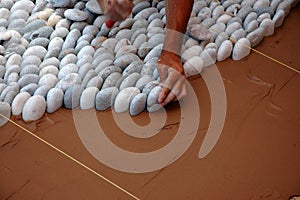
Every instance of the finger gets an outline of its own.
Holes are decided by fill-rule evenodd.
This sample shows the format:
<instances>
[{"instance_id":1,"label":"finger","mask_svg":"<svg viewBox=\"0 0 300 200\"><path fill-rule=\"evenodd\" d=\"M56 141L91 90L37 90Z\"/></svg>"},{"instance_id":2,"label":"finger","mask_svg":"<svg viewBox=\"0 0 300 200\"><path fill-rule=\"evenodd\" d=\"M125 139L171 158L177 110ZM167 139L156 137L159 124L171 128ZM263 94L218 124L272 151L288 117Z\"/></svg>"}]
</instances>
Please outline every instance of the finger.
<instances>
[{"instance_id":1,"label":"finger","mask_svg":"<svg viewBox=\"0 0 300 200\"><path fill-rule=\"evenodd\" d=\"M181 97L181 92L185 92L181 90L184 86L184 80L185 80L183 76L181 76L174 85L172 89L169 92L165 98L162 102L162 105L165 105L177 99L180 99Z\"/></svg>"},{"instance_id":2,"label":"finger","mask_svg":"<svg viewBox=\"0 0 300 200\"><path fill-rule=\"evenodd\" d=\"M174 71L170 71L167 77L167 79L161 82L160 85L163 87L158 99L159 104L160 103L164 102L165 98L167 97L170 92L170 91L173 87L180 77L178 72L173 70Z\"/></svg>"},{"instance_id":3,"label":"finger","mask_svg":"<svg viewBox=\"0 0 300 200\"><path fill-rule=\"evenodd\" d=\"M185 95L186 97L187 92L185 83L183 83L182 86L181 91L174 101L179 100L181 100Z\"/></svg>"}]
</instances>

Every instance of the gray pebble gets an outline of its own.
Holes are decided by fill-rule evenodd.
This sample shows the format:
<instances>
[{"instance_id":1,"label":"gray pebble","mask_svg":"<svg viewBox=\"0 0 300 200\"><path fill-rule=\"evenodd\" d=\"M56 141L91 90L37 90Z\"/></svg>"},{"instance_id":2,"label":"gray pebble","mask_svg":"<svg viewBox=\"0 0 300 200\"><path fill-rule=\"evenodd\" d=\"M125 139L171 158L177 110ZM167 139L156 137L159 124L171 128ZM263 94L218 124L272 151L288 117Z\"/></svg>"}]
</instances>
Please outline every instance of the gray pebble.
<instances>
[{"instance_id":1,"label":"gray pebble","mask_svg":"<svg viewBox=\"0 0 300 200\"><path fill-rule=\"evenodd\" d=\"M0 17L3 18L8 19L8 21L10 24L13 20L18 19L24 19L26 21L29 16L29 13L24 10L20 9L12 13L7 9L5 11L5 8L1 8L0 11Z\"/></svg>"},{"instance_id":2,"label":"gray pebble","mask_svg":"<svg viewBox=\"0 0 300 200\"><path fill-rule=\"evenodd\" d=\"M78 60L76 63L76 65L81 67L82 66L87 63L91 63L93 59L93 57L89 55L86 55L84 56L79 59Z\"/></svg>"},{"instance_id":3,"label":"gray pebble","mask_svg":"<svg viewBox=\"0 0 300 200\"><path fill-rule=\"evenodd\" d=\"M32 55L38 56L41 59L43 59L47 52L47 51L44 47L40 46L31 46L33 47L29 47L28 50L27 48L23 55L23 58L27 58L25 57Z\"/></svg>"},{"instance_id":4,"label":"gray pebble","mask_svg":"<svg viewBox=\"0 0 300 200\"><path fill-rule=\"evenodd\" d=\"M45 99L46 97L48 92L51 88L47 85L43 85L39 87L35 90L34 95L39 95L44 97Z\"/></svg>"},{"instance_id":5,"label":"gray pebble","mask_svg":"<svg viewBox=\"0 0 300 200\"><path fill-rule=\"evenodd\" d=\"M81 95L80 102L80 108L84 110L90 109L95 107L95 102L96 94L98 93L99 89L96 87L90 87L83 90L83 91Z\"/></svg>"},{"instance_id":6,"label":"gray pebble","mask_svg":"<svg viewBox=\"0 0 300 200\"><path fill-rule=\"evenodd\" d=\"M11 83L11 84L5 87L1 86L3 87L3 89L1 93L0 100L3 100L8 92L13 91L18 93L20 88L18 84L16 83Z\"/></svg>"},{"instance_id":7,"label":"gray pebble","mask_svg":"<svg viewBox=\"0 0 300 200\"><path fill-rule=\"evenodd\" d=\"M47 113L53 113L59 109L63 104L64 94L62 90L57 88L51 88L47 94Z\"/></svg>"},{"instance_id":8,"label":"gray pebble","mask_svg":"<svg viewBox=\"0 0 300 200\"><path fill-rule=\"evenodd\" d=\"M138 35L134 41L133 42L133 46L134 46L138 49L139 49L141 45L147 41L147 36L146 35L142 33L143 34Z\"/></svg>"},{"instance_id":9,"label":"gray pebble","mask_svg":"<svg viewBox=\"0 0 300 200\"><path fill-rule=\"evenodd\" d=\"M132 100L130 104L130 108L129 111L131 116L135 116L139 114L144 110L146 106L147 96L145 93L139 93L141 94L137 94Z\"/></svg>"},{"instance_id":10,"label":"gray pebble","mask_svg":"<svg viewBox=\"0 0 300 200\"><path fill-rule=\"evenodd\" d=\"M14 2L11 0L2 0L0 3L0 7L3 8L11 9L12 5L13 7Z\"/></svg>"},{"instance_id":11,"label":"gray pebble","mask_svg":"<svg viewBox=\"0 0 300 200\"><path fill-rule=\"evenodd\" d=\"M91 78L87 84L86 87L96 87L100 89L102 87L103 81L102 77L100 76L96 76L92 78Z\"/></svg>"},{"instance_id":12,"label":"gray pebble","mask_svg":"<svg viewBox=\"0 0 300 200\"><path fill-rule=\"evenodd\" d=\"M115 73L111 73L105 80L103 84L101 89L104 89L110 87L115 87L117 82L118 82L118 81L122 76L120 72L113 72Z\"/></svg>"},{"instance_id":13,"label":"gray pebble","mask_svg":"<svg viewBox=\"0 0 300 200\"><path fill-rule=\"evenodd\" d=\"M156 81L151 81L145 85L142 91L143 94L144 92L147 96L153 88L159 85L159 82L155 80Z\"/></svg>"},{"instance_id":14,"label":"gray pebble","mask_svg":"<svg viewBox=\"0 0 300 200\"><path fill-rule=\"evenodd\" d=\"M85 40L81 40L80 42L77 42L75 49L76 52L79 52L80 50L80 49L84 48L84 47L89 45L89 42Z\"/></svg>"},{"instance_id":15,"label":"gray pebble","mask_svg":"<svg viewBox=\"0 0 300 200\"><path fill-rule=\"evenodd\" d=\"M47 66L52 65L58 67L60 63L60 61L55 57L50 57L52 58L44 59L43 61L39 66L40 69L42 69Z\"/></svg>"},{"instance_id":16,"label":"gray pebble","mask_svg":"<svg viewBox=\"0 0 300 200\"><path fill-rule=\"evenodd\" d=\"M46 85L47 85L52 88L53 87L56 85L59 80L56 76L50 73L48 74L46 74L41 77L38 83L39 86Z\"/></svg>"},{"instance_id":17,"label":"gray pebble","mask_svg":"<svg viewBox=\"0 0 300 200\"><path fill-rule=\"evenodd\" d=\"M232 54L232 59L235 60L240 60L249 55L251 50L249 47L251 46L251 45L250 41L246 38L242 38L236 42L233 49Z\"/></svg>"},{"instance_id":18,"label":"gray pebble","mask_svg":"<svg viewBox=\"0 0 300 200\"><path fill-rule=\"evenodd\" d=\"M147 100L147 107L151 107L157 104L158 104L158 100L157 102L158 97L162 90L161 86L155 86L150 92L148 95Z\"/></svg>"},{"instance_id":19,"label":"gray pebble","mask_svg":"<svg viewBox=\"0 0 300 200\"><path fill-rule=\"evenodd\" d=\"M253 31L258 28L259 24L260 23L256 20L252 20L252 21L248 23L248 24L245 28L245 30L249 33Z\"/></svg>"},{"instance_id":20,"label":"gray pebble","mask_svg":"<svg viewBox=\"0 0 300 200\"><path fill-rule=\"evenodd\" d=\"M32 9L36 6L35 5L32 1L28 0L22 0L20 1L16 1L13 6L12 6L10 10L11 12L15 12L17 10L22 9L29 13L31 13Z\"/></svg>"},{"instance_id":21,"label":"gray pebble","mask_svg":"<svg viewBox=\"0 0 300 200\"><path fill-rule=\"evenodd\" d=\"M236 41L237 41L242 38L246 38L245 37L247 33L244 29L239 29L235 31L231 34L230 39Z\"/></svg>"},{"instance_id":22,"label":"gray pebble","mask_svg":"<svg viewBox=\"0 0 300 200\"><path fill-rule=\"evenodd\" d=\"M129 64L136 60L140 60L140 59L137 55L132 53L128 53L128 54L123 55L119 57L114 61L114 65L115 65L121 68L122 69L126 68Z\"/></svg>"},{"instance_id":23,"label":"gray pebble","mask_svg":"<svg viewBox=\"0 0 300 200\"><path fill-rule=\"evenodd\" d=\"M88 71L92 69L93 69L93 65L90 63L86 63L80 67L78 72L79 76L83 79Z\"/></svg>"},{"instance_id":24,"label":"gray pebble","mask_svg":"<svg viewBox=\"0 0 300 200\"><path fill-rule=\"evenodd\" d=\"M49 1L53 6L54 7L67 7L71 4L71 0L49 0Z\"/></svg>"},{"instance_id":25,"label":"gray pebble","mask_svg":"<svg viewBox=\"0 0 300 200\"><path fill-rule=\"evenodd\" d=\"M65 17L70 20L75 21L84 21L88 18L88 14L85 12L78 9L67 9L64 13Z\"/></svg>"},{"instance_id":26,"label":"gray pebble","mask_svg":"<svg viewBox=\"0 0 300 200\"><path fill-rule=\"evenodd\" d=\"M21 88L20 92L27 92L31 95L33 95L36 90L38 87L39 86L35 83L31 83Z\"/></svg>"},{"instance_id":27,"label":"gray pebble","mask_svg":"<svg viewBox=\"0 0 300 200\"><path fill-rule=\"evenodd\" d=\"M12 114L17 116L21 114L23 109L23 107L25 103L31 96L28 92L22 92L18 94L17 94L14 99L11 105L12 113Z\"/></svg>"},{"instance_id":28,"label":"gray pebble","mask_svg":"<svg viewBox=\"0 0 300 200\"><path fill-rule=\"evenodd\" d=\"M0 113L6 117L9 118L11 117L11 108L9 104L5 102L0 102ZM8 121L9 120L2 117L0 117L0 127L4 126Z\"/></svg>"},{"instance_id":29,"label":"gray pebble","mask_svg":"<svg viewBox=\"0 0 300 200\"><path fill-rule=\"evenodd\" d=\"M12 65L8 67L7 68L4 76L4 80L7 80L8 77L11 73L16 72L14 73L19 73L20 71L20 67L17 65Z\"/></svg>"},{"instance_id":30,"label":"gray pebble","mask_svg":"<svg viewBox=\"0 0 300 200\"><path fill-rule=\"evenodd\" d=\"M114 60L114 55L111 53L103 53L100 55L95 57L94 55L94 60L92 61L92 65L95 66L104 61L105 60Z\"/></svg>"},{"instance_id":31,"label":"gray pebble","mask_svg":"<svg viewBox=\"0 0 300 200\"><path fill-rule=\"evenodd\" d=\"M69 87L75 84L79 84L81 83L81 79L79 75L75 73L72 73L67 75L57 83L55 87L63 90L64 91Z\"/></svg>"},{"instance_id":32,"label":"gray pebble","mask_svg":"<svg viewBox=\"0 0 300 200\"><path fill-rule=\"evenodd\" d=\"M92 39L94 39L95 36L89 33L84 33L86 34L82 34L77 41L77 44L81 42L81 41L85 41L89 43L90 43ZM76 46L77 48L77 45Z\"/></svg>"},{"instance_id":33,"label":"gray pebble","mask_svg":"<svg viewBox=\"0 0 300 200\"><path fill-rule=\"evenodd\" d=\"M19 79L18 83L21 88L31 83L38 83L39 79L39 76L35 74L27 74L23 76Z\"/></svg>"},{"instance_id":34,"label":"gray pebble","mask_svg":"<svg viewBox=\"0 0 300 200\"><path fill-rule=\"evenodd\" d=\"M145 9L151 6L149 2L145 1L143 1L139 3L134 6L132 10L132 13L135 15Z\"/></svg>"},{"instance_id":35,"label":"gray pebble","mask_svg":"<svg viewBox=\"0 0 300 200\"><path fill-rule=\"evenodd\" d=\"M242 20L244 20L244 18L251 12L255 10L251 7L249 6L245 6L243 7L238 11L237 16L238 17Z\"/></svg>"},{"instance_id":36,"label":"gray pebble","mask_svg":"<svg viewBox=\"0 0 300 200\"><path fill-rule=\"evenodd\" d=\"M285 14L283 10L278 10L275 14L272 20L274 21L275 27L276 28L282 25L283 22L285 17Z\"/></svg>"},{"instance_id":37,"label":"gray pebble","mask_svg":"<svg viewBox=\"0 0 300 200\"><path fill-rule=\"evenodd\" d=\"M139 18L141 19L136 20L133 24L131 28L132 31L133 29L133 33L134 32L139 29L142 29L147 28L149 23L146 19L145 19ZM142 31L144 30L140 30Z\"/></svg>"},{"instance_id":38,"label":"gray pebble","mask_svg":"<svg viewBox=\"0 0 300 200\"><path fill-rule=\"evenodd\" d=\"M59 49L59 50L61 49L64 42L65 41L61 38L59 37L55 37L52 39L51 40L48 45L48 49L49 51L53 49Z\"/></svg>"},{"instance_id":39,"label":"gray pebble","mask_svg":"<svg viewBox=\"0 0 300 200\"><path fill-rule=\"evenodd\" d=\"M49 39L45 38L37 38L33 40L29 43L29 47L36 46L41 46L46 48L48 45L50 41Z\"/></svg>"},{"instance_id":40,"label":"gray pebble","mask_svg":"<svg viewBox=\"0 0 300 200\"><path fill-rule=\"evenodd\" d=\"M13 91L9 91L5 96L3 102L5 102L9 104L10 106L13 100L17 94L17 92Z\"/></svg>"},{"instance_id":41,"label":"gray pebble","mask_svg":"<svg viewBox=\"0 0 300 200\"><path fill-rule=\"evenodd\" d=\"M80 104L80 98L82 93L84 89L84 87L80 85L76 84L75 85L68 87L66 91L65 90L64 99L64 106L68 109L72 109L77 108Z\"/></svg>"},{"instance_id":42,"label":"gray pebble","mask_svg":"<svg viewBox=\"0 0 300 200\"><path fill-rule=\"evenodd\" d=\"M153 44L152 44L148 42L143 42L145 43L141 44L138 50L138 56L142 58L145 58L146 56L151 50L152 49L154 48Z\"/></svg>"},{"instance_id":43,"label":"gray pebble","mask_svg":"<svg viewBox=\"0 0 300 200\"><path fill-rule=\"evenodd\" d=\"M15 82L17 82L19 78L19 74L15 72L11 73L10 73L6 80L6 83L9 84Z\"/></svg>"},{"instance_id":44,"label":"gray pebble","mask_svg":"<svg viewBox=\"0 0 300 200\"><path fill-rule=\"evenodd\" d=\"M58 75L58 79L62 79L63 78L67 75L73 73L77 73L78 71L78 66L75 64L72 63L68 64L61 69L59 70Z\"/></svg>"},{"instance_id":45,"label":"gray pebble","mask_svg":"<svg viewBox=\"0 0 300 200\"><path fill-rule=\"evenodd\" d=\"M52 40L54 38L58 37L63 39L69 34L69 30L67 28L63 27L59 27L55 29L51 34L50 39Z\"/></svg>"},{"instance_id":46,"label":"gray pebble","mask_svg":"<svg viewBox=\"0 0 300 200\"><path fill-rule=\"evenodd\" d=\"M22 31L24 33L32 32L40 28L45 26L46 25L46 21L41 19L36 19L38 20L35 20L27 24Z\"/></svg>"},{"instance_id":47,"label":"gray pebble","mask_svg":"<svg viewBox=\"0 0 300 200\"><path fill-rule=\"evenodd\" d=\"M92 46L88 45L84 47L78 52L77 56L79 60L81 58L84 56L87 55L93 56L95 52L95 50Z\"/></svg>"},{"instance_id":48,"label":"gray pebble","mask_svg":"<svg viewBox=\"0 0 300 200\"><path fill-rule=\"evenodd\" d=\"M20 66L20 65L22 61L22 57L18 54L14 54L12 55L7 59L6 63L6 67L7 69L11 66L16 65Z\"/></svg>"},{"instance_id":49,"label":"gray pebble","mask_svg":"<svg viewBox=\"0 0 300 200\"><path fill-rule=\"evenodd\" d=\"M99 91L96 96L95 102L96 106L96 109L100 111L103 111L113 106L114 102L116 97L119 92L119 90L115 87L111 87Z\"/></svg>"},{"instance_id":50,"label":"gray pebble","mask_svg":"<svg viewBox=\"0 0 300 200\"><path fill-rule=\"evenodd\" d=\"M217 61L222 61L228 58L231 54L233 47L233 45L230 40L224 40L226 41L222 42L218 50L217 57Z\"/></svg>"},{"instance_id":51,"label":"gray pebble","mask_svg":"<svg viewBox=\"0 0 300 200\"><path fill-rule=\"evenodd\" d=\"M265 32L264 28L260 27L258 28L252 32L248 34L246 38L249 39L250 43L251 43L251 47L254 47L258 45L262 40L264 36Z\"/></svg>"},{"instance_id":52,"label":"gray pebble","mask_svg":"<svg viewBox=\"0 0 300 200\"><path fill-rule=\"evenodd\" d=\"M110 66L109 66L100 71L99 74L103 79L104 81L111 73L115 72L119 72L120 73L122 72L121 68L113 65L112 65Z\"/></svg>"},{"instance_id":53,"label":"gray pebble","mask_svg":"<svg viewBox=\"0 0 300 200\"><path fill-rule=\"evenodd\" d=\"M134 30L134 31L130 39L131 44L133 44L137 37L141 34L145 34L146 36L147 32L147 29L145 28L141 28Z\"/></svg>"},{"instance_id":54,"label":"gray pebble","mask_svg":"<svg viewBox=\"0 0 300 200\"><path fill-rule=\"evenodd\" d=\"M70 64L74 64L76 63L78 58L77 57L75 54L69 53L71 54L67 54L60 62L59 68L61 69Z\"/></svg>"},{"instance_id":55,"label":"gray pebble","mask_svg":"<svg viewBox=\"0 0 300 200\"><path fill-rule=\"evenodd\" d=\"M122 74L125 78L126 77L131 74L136 72L139 73L140 73L141 70L144 65L144 63L140 60L136 60L134 61L125 68Z\"/></svg>"},{"instance_id":56,"label":"gray pebble","mask_svg":"<svg viewBox=\"0 0 300 200\"><path fill-rule=\"evenodd\" d=\"M89 81L94 77L97 76L97 72L96 74L95 70L92 69L88 71L83 78L82 83L80 83L84 86L86 86Z\"/></svg>"},{"instance_id":57,"label":"gray pebble","mask_svg":"<svg viewBox=\"0 0 300 200\"><path fill-rule=\"evenodd\" d=\"M87 22L83 21L79 22L73 22L70 27L70 30L75 30L75 29L81 32L87 25L89 25Z\"/></svg>"},{"instance_id":58,"label":"gray pebble","mask_svg":"<svg viewBox=\"0 0 300 200\"><path fill-rule=\"evenodd\" d=\"M191 58L184 63L183 68L184 66L185 75L188 77L200 74L202 70L204 67L204 62L200 56L195 56Z\"/></svg>"},{"instance_id":59,"label":"gray pebble","mask_svg":"<svg viewBox=\"0 0 300 200\"><path fill-rule=\"evenodd\" d=\"M142 90L145 85L150 82L153 81L152 76L153 75L149 76L151 75L142 75L138 80L136 83L135 87L136 87L141 90Z\"/></svg>"},{"instance_id":60,"label":"gray pebble","mask_svg":"<svg viewBox=\"0 0 300 200\"><path fill-rule=\"evenodd\" d=\"M6 70L4 66L2 65L0 65L0 78L3 78Z\"/></svg>"},{"instance_id":61,"label":"gray pebble","mask_svg":"<svg viewBox=\"0 0 300 200\"><path fill-rule=\"evenodd\" d=\"M98 0L89 0L88 2L87 0L86 7L90 12L91 12L95 14L102 15L100 14L104 14L103 11L102 11L100 6L98 2L96 1Z\"/></svg>"},{"instance_id":62,"label":"gray pebble","mask_svg":"<svg viewBox=\"0 0 300 200\"><path fill-rule=\"evenodd\" d=\"M122 90L126 88L135 86L136 83L140 77L140 74L136 72L134 73L133 73L127 76L122 82L119 87L120 90Z\"/></svg>"},{"instance_id":63,"label":"gray pebble","mask_svg":"<svg viewBox=\"0 0 300 200\"><path fill-rule=\"evenodd\" d=\"M122 29L130 29L136 20L135 20L132 18L128 18L126 19L120 23L119 27Z\"/></svg>"}]
</instances>

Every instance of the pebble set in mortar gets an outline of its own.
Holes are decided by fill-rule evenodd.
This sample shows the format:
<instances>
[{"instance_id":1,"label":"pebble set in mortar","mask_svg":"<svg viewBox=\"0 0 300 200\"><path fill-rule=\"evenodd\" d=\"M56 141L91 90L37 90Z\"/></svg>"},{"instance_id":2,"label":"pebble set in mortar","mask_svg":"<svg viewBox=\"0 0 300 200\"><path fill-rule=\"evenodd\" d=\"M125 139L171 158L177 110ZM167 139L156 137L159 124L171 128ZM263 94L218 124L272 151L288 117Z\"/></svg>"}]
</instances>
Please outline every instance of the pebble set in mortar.
<instances>
[{"instance_id":1,"label":"pebble set in mortar","mask_svg":"<svg viewBox=\"0 0 300 200\"><path fill-rule=\"evenodd\" d=\"M0 0L0 113L9 118L13 115L21 115L24 121L32 121L40 119L45 112L52 113L63 106L69 109L75 108L104 110L113 106L116 112L129 111L131 115L137 115L145 109L152 112L160 108L156 106L158 94L161 90L159 84L159 77L156 67L156 62L161 50L164 38L165 16L165 1L155 0L151 1L143 0L135 0L132 15L124 21L116 23L113 28L108 29L105 24L106 18L103 14L96 0L38 0L34 1L26 0ZM233 60L240 60L250 53L248 46L254 47L266 36L271 35L276 27L280 26L292 7L297 4L299 0L236 0L218 1L208 0L206 1L195 1L182 51L182 59L187 76L199 74L204 67L208 66L231 56ZM0 116L0 127L8 121ZM203 25L209 30L202 36Z\"/></svg>"}]
</instances>

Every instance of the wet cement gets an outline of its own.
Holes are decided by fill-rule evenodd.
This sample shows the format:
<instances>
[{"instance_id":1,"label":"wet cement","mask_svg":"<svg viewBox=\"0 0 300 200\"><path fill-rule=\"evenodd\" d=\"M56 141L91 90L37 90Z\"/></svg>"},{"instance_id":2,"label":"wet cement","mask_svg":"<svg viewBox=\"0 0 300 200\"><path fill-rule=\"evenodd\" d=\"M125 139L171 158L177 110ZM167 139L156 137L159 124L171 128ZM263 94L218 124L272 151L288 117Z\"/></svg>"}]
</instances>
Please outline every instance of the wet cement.
<instances>
[{"instance_id":1,"label":"wet cement","mask_svg":"<svg viewBox=\"0 0 300 200\"><path fill-rule=\"evenodd\" d=\"M211 104L209 94L204 80L199 76L189 80L198 98L201 116L196 138L189 149L174 163L160 170L154 172L138 174L126 173L109 168L93 158L83 145L78 136L71 111L62 109L53 114L47 114L39 121L26 124L16 117L12 119L36 134L64 151L131 192L140 198L149 200L166 199L220 199L227 200L260 199L275 200L287 199L291 196L300 194L300 105L300 75L256 53L252 52L247 58L237 62L229 59L217 64L224 82L227 98L227 114L224 128L217 144L211 153L203 159L198 159L198 153L210 121L211 111ZM0 199L20 200L51 199L112 199L131 199L130 197L47 146L13 124L9 123L0 129ZM141 139L133 138L123 133L116 125L113 120L111 111L97 112L97 117L110 140L120 147L135 152L146 152L155 150L164 146L173 139L180 124L180 108L178 103L167 106L167 122L159 134L149 139ZM299 54L300 50L299 26L300 14L300 6L292 10L282 26L275 31L274 35L265 38L256 49L300 70ZM147 125L150 121L149 114L145 112L133 119L138 125Z\"/></svg>"}]
</instances>

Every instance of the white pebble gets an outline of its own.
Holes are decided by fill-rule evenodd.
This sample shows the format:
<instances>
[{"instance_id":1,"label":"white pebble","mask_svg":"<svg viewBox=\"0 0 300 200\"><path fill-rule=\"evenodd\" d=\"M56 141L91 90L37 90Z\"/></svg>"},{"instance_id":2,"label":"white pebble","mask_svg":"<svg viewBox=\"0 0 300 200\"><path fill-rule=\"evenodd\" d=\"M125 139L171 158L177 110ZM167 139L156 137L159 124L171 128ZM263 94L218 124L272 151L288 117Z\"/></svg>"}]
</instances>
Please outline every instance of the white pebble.
<instances>
[{"instance_id":1,"label":"white pebble","mask_svg":"<svg viewBox=\"0 0 300 200\"><path fill-rule=\"evenodd\" d=\"M243 38L239 40L235 43L232 54L232 59L235 60L240 60L249 55L251 50L250 48L251 46L249 39L245 38Z\"/></svg>"},{"instance_id":2,"label":"white pebble","mask_svg":"<svg viewBox=\"0 0 300 200\"><path fill-rule=\"evenodd\" d=\"M95 99L97 92L98 94L99 89L95 87L90 87L88 88L87 88L82 92L80 100L80 108L84 110L90 109L95 107Z\"/></svg>"},{"instance_id":3,"label":"white pebble","mask_svg":"<svg viewBox=\"0 0 300 200\"><path fill-rule=\"evenodd\" d=\"M130 109L129 108L129 107L132 100L136 95L140 93L140 90L138 88L134 87L128 87L119 92L115 99L114 108L115 112L119 113L124 112Z\"/></svg>"},{"instance_id":4,"label":"white pebble","mask_svg":"<svg viewBox=\"0 0 300 200\"><path fill-rule=\"evenodd\" d=\"M183 65L186 77L188 77L200 74L203 69L204 65L203 59L198 55L199 56L195 56L187 60L184 64L185 65Z\"/></svg>"},{"instance_id":5,"label":"white pebble","mask_svg":"<svg viewBox=\"0 0 300 200\"><path fill-rule=\"evenodd\" d=\"M30 97L25 103L22 112L22 116L24 121L26 122L35 121L39 119L44 115L46 108L46 103L45 98L39 95L38 95Z\"/></svg>"},{"instance_id":6,"label":"white pebble","mask_svg":"<svg viewBox=\"0 0 300 200\"><path fill-rule=\"evenodd\" d=\"M49 90L47 94L47 113L53 113L59 109L63 104L64 94L62 90L57 88L53 88Z\"/></svg>"}]
</instances>

